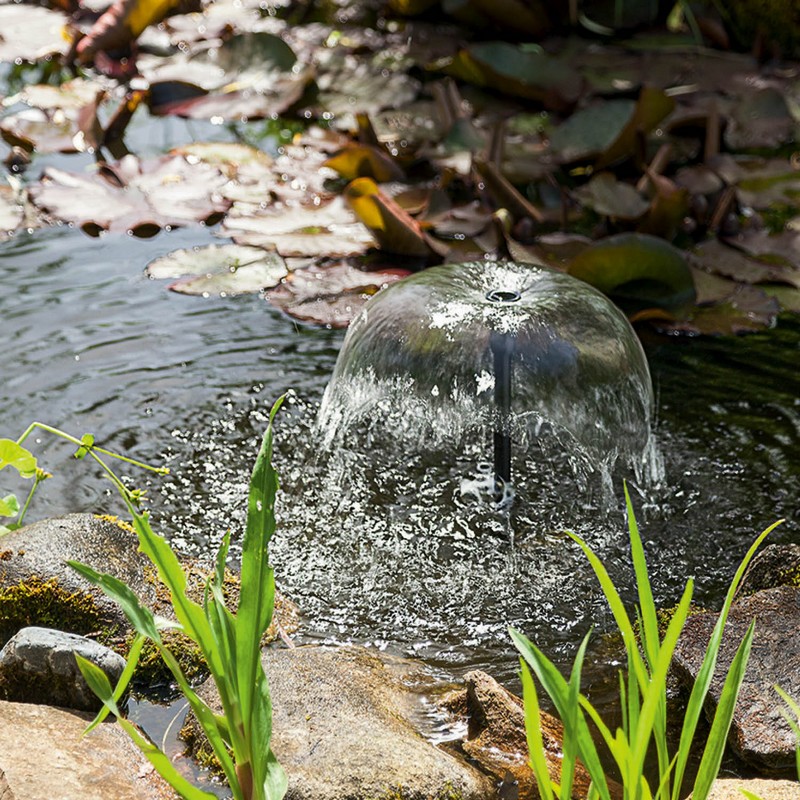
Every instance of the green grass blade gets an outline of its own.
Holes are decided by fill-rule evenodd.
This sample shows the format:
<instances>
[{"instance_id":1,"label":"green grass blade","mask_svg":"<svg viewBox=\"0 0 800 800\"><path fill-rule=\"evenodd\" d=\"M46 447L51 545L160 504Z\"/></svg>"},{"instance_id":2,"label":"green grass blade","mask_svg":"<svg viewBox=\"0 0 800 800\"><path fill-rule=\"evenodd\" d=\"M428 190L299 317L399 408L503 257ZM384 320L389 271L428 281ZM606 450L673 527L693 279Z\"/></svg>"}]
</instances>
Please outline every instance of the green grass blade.
<instances>
[{"instance_id":1,"label":"green grass blade","mask_svg":"<svg viewBox=\"0 0 800 800\"><path fill-rule=\"evenodd\" d=\"M659 644L657 611L654 600L641 538L633 507L627 485L625 483L624 488L632 560L634 568L639 601L640 623L642 634L642 640L647 658L652 667L656 660Z\"/></svg>"},{"instance_id":2,"label":"green grass blade","mask_svg":"<svg viewBox=\"0 0 800 800\"><path fill-rule=\"evenodd\" d=\"M201 699L192 688L174 656L170 651L162 647L160 653L165 663L172 673L179 688L188 702L207 738L222 768L235 799L236 800L245 800L239 786L234 762L228 749L231 744L231 732L226 725L220 725L220 717L213 712Z\"/></svg>"},{"instance_id":3,"label":"green grass blade","mask_svg":"<svg viewBox=\"0 0 800 800\"><path fill-rule=\"evenodd\" d=\"M686 767L691 750L691 745L714 672L724 628L731 605L745 571L763 540L784 520L780 520L764 530L757 538L746 554L735 574L729 588L720 614L713 631L687 704L678 747L678 758L676 762L672 792L672 800L679 800Z\"/></svg>"},{"instance_id":4,"label":"green grass blade","mask_svg":"<svg viewBox=\"0 0 800 800\"><path fill-rule=\"evenodd\" d=\"M591 631L582 640L574 659L568 686L567 706L569 710L569 719L563 720L565 733L562 749L562 770L560 784L560 795L563 800L571 800L574 781L575 764L578 748L578 738L576 734L578 730L579 720L582 716L580 697L580 686L582 667Z\"/></svg>"},{"instance_id":5,"label":"green grass blade","mask_svg":"<svg viewBox=\"0 0 800 800\"><path fill-rule=\"evenodd\" d=\"M138 633L133 642L129 651L125 667L121 675L113 692L113 699L117 704L123 696L132 678L138 663L142 648L147 640L147 638ZM101 709L93 720L83 733L87 733L103 722L110 712L110 708L104 703Z\"/></svg>"},{"instance_id":6,"label":"green grass blade","mask_svg":"<svg viewBox=\"0 0 800 800\"><path fill-rule=\"evenodd\" d=\"M795 716L793 718L785 709L782 713L787 722L796 736L797 742L795 753L796 767L799 781L800 779L800 705L780 687L776 685L775 690L784 701Z\"/></svg>"},{"instance_id":7,"label":"green grass blade","mask_svg":"<svg viewBox=\"0 0 800 800\"><path fill-rule=\"evenodd\" d=\"M623 602L605 567L584 540L572 532L568 532L569 536L579 545L590 563L599 581L617 626L625 642L629 669L632 669L638 682L643 686L647 680L647 674L639 652L634 629Z\"/></svg>"},{"instance_id":8,"label":"green grass blade","mask_svg":"<svg viewBox=\"0 0 800 800\"><path fill-rule=\"evenodd\" d=\"M102 589L106 594L118 603L138 634L145 636L157 643L161 643L161 637L156 625L153 613L141 604L134 592L123 582L111 575L100 573L89 566L72 560L66 563L88 581Z\"/></svg>"},{"instance_id":9,"label":"green grass blade","mask_svg":"<svg viewBox=\"0 0 800 800\"><path fill-rule=\"evenodd\" d=\"M562 722L570 718L568 703L569 691L567 683L552 662L528 640L514 629L510 629L510 634L518 650L529 665L552 701ZM603 800L610 800L610 797L604 771L586 721L582 714L578 714L576 729L573 734L576 738L579 756L591 779L595 784Z\"/></svg>"},{"instance_id":10,"label":"green grass blade","mask_svg":"<svg viewBox=\"0 0 800 800\"><path fill-rule=\"evenodd\" d=\"M753 621L738 648L726 677L695 781L692 795L694 800L706 800L712 785L717 776L724 752L740 687L744 677L754 634L755 623Z\"/></svg>"},{"instance_id":11,"label":"green grass blade","mask_svg":"<svg viewBox=\"0 0 800 800\"><path fill-rule=\"evenodd\" d=\"M541 731L541 715L536 688L529 668L524 660L520 657L520 675L522 684L526 734L529 756L529 762L534 774L541 800L553 800L554 796L553 785L550 776L545 756L545 748Z\"/></svg>"},{"instance_id":12,"label":"green grass blade","mask_svg":"<svg viewBox=\"0 0 800 800\"><path fill-rule=\"evenodd\" d=\"M170 760L161 750L143 736L135 726L122 717L109 681L102 669L86 659L76 654L78 666L86 682L111 713L116 716L118 722L157 771L176 791L185 800L216 800L216 796L200 789L191 783L179 773Z\"/></svg>"},{"instance_id":13,"label":"green grass blade","mask_svg":"<svg viewBox=\"0 0 800 800\"><path fill-rule=\"evenodd\" d=\"M274 603L274 577L269 562L268 545L276 526L274 509L278 486L278 476L272 465L273 435L273 422L284 398L280 398L273 406L251 478L248 499L246 528L242 548L241 585L248 590L241 592L237 614L237 647L239 699L245 721L253 712L252 702L258 671L262 669L260 657L261 639L272 618Z\"/></svg>"}]
</instances>

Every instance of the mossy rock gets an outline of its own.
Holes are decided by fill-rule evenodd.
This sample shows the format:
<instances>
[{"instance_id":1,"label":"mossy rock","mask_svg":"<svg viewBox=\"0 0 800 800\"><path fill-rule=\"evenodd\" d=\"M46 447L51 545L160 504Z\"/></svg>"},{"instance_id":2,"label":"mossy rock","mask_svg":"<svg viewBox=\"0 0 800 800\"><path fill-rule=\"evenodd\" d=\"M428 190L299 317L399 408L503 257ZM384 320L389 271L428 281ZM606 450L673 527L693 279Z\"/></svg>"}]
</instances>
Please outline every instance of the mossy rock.
<instances>
[{"instance_id":1,"label":"mossy rock","mask_svg":"<svg viewBox=\"0 0 800 800\"><path fill-rule=\"evenodd\" d=\"M169 592L161 582L153 565L138 549L138 540L131 526L114 518L82 514L73 514L32 524L0 538L0 647L20 629L31 625L51 628L94 638L126 656L134 636L131 626L118 605L68 566L66 560L83 562L100 572L109 573L129 586L144 604L161 617L173 618ZM205 672L205 665L199 650L192 641L178 631L165 631L164 637L187 676L197 678ZM148 644L142 654L136 680L145 685L161 682L170 676L155 647ZM275 615L284 631L291 632L297 628L299 618L296 607L285 598L277 597ZM192 563L183 565L187 573L189 594L201 603L208 571ZM225 593L234 608L238 600L239 576L231 572L226 575ZM279 635L274 624L265 638L265 643Z\"/></svg>"}]
</instances>

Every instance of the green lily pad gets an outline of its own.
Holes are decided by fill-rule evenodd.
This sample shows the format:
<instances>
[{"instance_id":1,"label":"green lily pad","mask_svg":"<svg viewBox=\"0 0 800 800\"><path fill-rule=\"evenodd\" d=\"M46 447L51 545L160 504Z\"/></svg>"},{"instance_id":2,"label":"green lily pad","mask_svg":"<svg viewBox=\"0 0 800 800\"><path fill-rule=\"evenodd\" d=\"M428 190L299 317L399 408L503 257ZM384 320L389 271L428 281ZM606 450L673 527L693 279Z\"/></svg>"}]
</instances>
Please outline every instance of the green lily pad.
<instances>
[{"instance_id":1,"label":"green lily pad","mask_svg":"<svg viewBox=\"0 0 800 800\"><path fill-rule=\"evenodd\" d=\"M608 150L620 136L628 123L633 117L636 107L635 100L620 99L603 102L597 102L574 113L552 132L550 139L551 148L555 156L564 163L595 159Z\"/></svg>"},{"instance_id":2,"label":"green lily pad","mask_svg":"<svg viewBox=\"0 0 800 800\"><path fill-rule=\"evenodd\" d=\"M149 263L145 271L151 279L181 279L169 286L171 290L185 294L207 295L212 294L226 295L253 292L276 285L289 273L284 261L278 254L258 248L227 244L176 250Z\"/></svg>"},{"instance_id":3,"label":"green lily pad","mask_svg":"<svg viewBox=\"0 0 800 800\"><path fill-rule=\"evenodd\" d=\"M439 69L454 77L465 80L478 86L490 88L514 96L536 101L548 108L558 111L566 111L572 108L579 98L583 88L583 80L580 74L567 63L542 52L536 52L519 45L503 42L486 42L471 45L461 51L454 57L429 65L429 69Z\"/></svg>"},{"instance_id":4,"label":"green lily pad","mask_svg":"<svg viewBox=\"0 0 800 800\"><path fill-rule=\"evenodd\" d=\"M576 255L569 264L567 272L589 283L620 302L627 310L654 307L675 309L695 301L695 290L690 269L681 251L659 238L645 234L633 233L622 233L597 242Z\"/></svg>"},{"instance_id":5,"label":"green lily pad","mask_svg":"<svg viewBox=\"0 0 800 800\"><path fill-rule=\"evenodd\" d=\"M574 192L575 197L585 206L604 216L622 220L636 220L642 217L648 210L650 205L636 190L633 186L617 180L611 172L603 172L596 175L585 185L581 187Z\"/></svg>"}]
</instances>

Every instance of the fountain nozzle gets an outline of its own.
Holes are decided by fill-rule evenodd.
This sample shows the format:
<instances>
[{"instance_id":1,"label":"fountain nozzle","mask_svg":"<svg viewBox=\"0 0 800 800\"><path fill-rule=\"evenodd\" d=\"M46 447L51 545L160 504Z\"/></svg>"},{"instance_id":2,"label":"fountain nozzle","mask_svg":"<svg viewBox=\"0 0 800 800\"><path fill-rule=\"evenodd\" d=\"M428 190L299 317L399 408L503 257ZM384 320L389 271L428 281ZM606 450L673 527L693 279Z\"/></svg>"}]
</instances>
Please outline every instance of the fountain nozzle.
<instances>
[{"instance_id":1,"label":"fountain nozzle","mask_svg":"<svg viewBox=\"0 0 800 800\"><path fill-rule=\"evenodd\" d=\"M518 302L522 297L521 293L515 290L493 289L486 294L486 299L494 303L509 303Z\"/></svg>"}]
</instances>

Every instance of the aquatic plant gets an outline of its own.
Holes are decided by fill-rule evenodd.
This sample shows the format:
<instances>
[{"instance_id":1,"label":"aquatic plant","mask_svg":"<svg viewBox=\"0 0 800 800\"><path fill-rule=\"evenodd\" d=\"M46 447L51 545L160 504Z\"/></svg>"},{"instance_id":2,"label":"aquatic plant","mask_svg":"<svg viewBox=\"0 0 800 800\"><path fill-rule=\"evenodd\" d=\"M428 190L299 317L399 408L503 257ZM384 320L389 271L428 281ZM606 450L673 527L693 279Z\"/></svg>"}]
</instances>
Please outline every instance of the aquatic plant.
<instances>
[{"instance_id":1,"label":"aquatic plant","mask_svg":"<svg viewBox=\"0 0 800 800\"><path fill-rule=\"evenodd\" d=\"M622 780L624 800L677 800L684 795L682 791L687 764L695 742L695 733L714 672L728 613L746 568L762 541L780 522L773 524L757 537L735 574L709 642L683 718L677 750L673 753L668 742L666 683L672 655L688 615L694 582L689 579L664 635L660 638L658 618L642 544L629 494L625 491L632 558L639 601L632 619L602 562L579 536L570 534L586 555L599 580L626 649L626 669L619 674L621 725L613 732L589 700L580 691L581 671L590 633L581 641L568 680L563 677L554 664L526 637L512 628L511 636L520 654L527 737L531 764L542 799L570 799L577 760L585 766L591 778L590 800L610 800L609 784L601 753L592 737L592 725L598 732ZM751 623L729 667L693 785L693 800L705 800L718 773L733 713L750 652L755 627ZM547 770L541 732L539 699L533 674L553 703L564 727L563 758L559 782L553 781ZM655 748L658 767L655 784L646 769L646 757Z\"/></svg>"},{"instance_id":2,"label":"aquatic plant","mask_svg":"<svg viewBox=\"0 0 800 800\"><path fill-rule=\"evenodd\" d=\"M82 675L105 705L89 728L98 724L110 711L153 765L184 799L197 800L216 797L185 780L162 751L146 739L123 716L117 704L132 677L145 640L153 641L202 727L223 770L235 800L280 800L288 787L285 774L271 749L272 709L268 682L261 663L261 640L272 619L275 589L273 568L269 565L268 545L275 528L274 504L279 480L271 462L274 418L283 400L274 404L251 478L248 498L246 527L242 546L241 591L236 614L228 608L223 593L225 565L231 536L227 532L217 553L216 568L207 585L202 605L187 596L187 575L166 540L153 532L146 512L141 511L126 493L122 493L144 554L151 560L169 591L177 623L156 618L124 583L109 575L101 574L84 564L68 562L83 576L100 587L120 604L137 633L123 675L114 689L101 669L77 656ZM175 658L162 640L161 629L177 626L199 647L218 691L224 714L215 714L194 691Z\"/></svg>"},{"instance_id":3,"label":"aquatic plant","mask_svg":"<svg viewBox=\"0 0 800 800\"><path fill-rule=\"evenodd\" d=\"M187 573L167 541L152 530L148 513L141 508L142 491L129 489L103 459L109 457L153 471L167 472L99 448L90 433L78 438L43 423L33 423L18 440L0 439L0 470L9 465L34 484L21 510L15 496L4 497L0 515L17 518L7 529L20 526L35 490L45 476L32 453L21 444L37 428L77 445L76 458L92 457L115 486L129 511L141 551L149 558L169 593L175 621L155 616L121 580L75 561L68 564L119 603L136 632L125 669L116 687L112 687L105 673L90 662L76 655L81 672L104 706L87 730L92 729L111 713L161 775L186 800L215 800L215 795L198 788L179 773L169 758L126 719L118 705L134 674L145 642L153 642L201 725L224 772L235 800L281 800L287 788L286 776L271 749L272 709L268 682L261 663L261 640L272 619L275 593L274 574L269 562L268 545L275 528L274 504L279 478L271 463L274 419L283 401L283 397L273 405L250 481L245 532L242 547L240 594L235 614L228 608L224 595L225 568L231 533L225 535L217 554L215 571L207 582L202 604L189 598ZM216 685L223 708L222 715L216 714L198 697L161 633L168 629L180 631L198 647Z\"/></svg>"}]
</instances>

